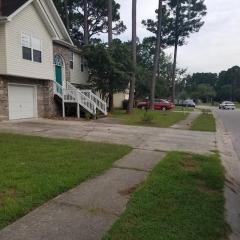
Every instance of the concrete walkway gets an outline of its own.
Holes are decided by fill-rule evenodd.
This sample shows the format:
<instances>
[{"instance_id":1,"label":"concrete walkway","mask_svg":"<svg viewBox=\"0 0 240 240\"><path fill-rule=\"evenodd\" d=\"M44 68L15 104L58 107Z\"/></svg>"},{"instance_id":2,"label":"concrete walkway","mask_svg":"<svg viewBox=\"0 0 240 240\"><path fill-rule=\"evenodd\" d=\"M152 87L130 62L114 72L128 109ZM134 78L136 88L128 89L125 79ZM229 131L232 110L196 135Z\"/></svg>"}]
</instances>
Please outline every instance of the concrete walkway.
<instances>
[{"instance_id":1,"label":"concrete walkway","mask_svg":"<svg viewBox=\"0 0 240 240\"><path fill-rule=\"evenodd\" d=\"M85 182L68 192L61 195L42 206L0 231L0 240L96 240L101 239L106 232L110 229L112 225L124 211L131 194L147 177L152 168L165 156L165 153L145 150L133 150L130 154L121 159L114 164L113 168L108 171L104 174L100 176Z\"/></svg>"},{"instance_id":2,"label":"concrete walkway","mask_svg":"<svg viewBox=\"0 0 240 240\"><path fill-rule=\"evenodd\" d=\"M204 154L208 153L213 150L217 150L216 145L216 134L209 132L201 132L178 129L145 127L137 126L131 126L115 124L108 124L92 122L76 121L60 121L54 120L41 119L37 120L32 120L9 122L4 122L0 123L0 131L10 132L38 136L58 138L67 138L88 141L122 144L128 145L138 149L162 151L180 151Z\"/></svg>"},{"instance_id":3,"label":"concrete walkway","mask_svg":"<svg viewBox=\"0 0 240 240\"><path fill-rule=\"evenodd\" d=\"M195 112L190 112L187 118L183 120L172 126L170 127L176 129L180 129L189 130L191 127L192 122L196 119L201 115L201 112L199 111L193 111Z\"/></svg>"}]
</instances>

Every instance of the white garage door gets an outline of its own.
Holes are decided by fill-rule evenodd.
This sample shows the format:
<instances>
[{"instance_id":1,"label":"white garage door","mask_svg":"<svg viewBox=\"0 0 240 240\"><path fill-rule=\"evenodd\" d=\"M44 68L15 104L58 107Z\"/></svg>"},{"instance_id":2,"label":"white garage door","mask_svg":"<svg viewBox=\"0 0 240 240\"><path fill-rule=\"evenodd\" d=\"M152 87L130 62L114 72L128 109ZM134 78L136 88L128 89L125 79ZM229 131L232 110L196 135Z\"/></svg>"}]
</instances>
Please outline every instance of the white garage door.
<instances>
[{"instance_id":1,"label":"white garage door","mask_svg":"<svg viewBox=\"0 0 240 240\"><path fill-rule=\"evenodd\" d=\"M10 120L19 119L32 118L36 117L37 113L36 104L36 92L34 87L32 86L18 85L9 85L8 89L9 103L9 118Z\"/></svg>"}]
</instances>

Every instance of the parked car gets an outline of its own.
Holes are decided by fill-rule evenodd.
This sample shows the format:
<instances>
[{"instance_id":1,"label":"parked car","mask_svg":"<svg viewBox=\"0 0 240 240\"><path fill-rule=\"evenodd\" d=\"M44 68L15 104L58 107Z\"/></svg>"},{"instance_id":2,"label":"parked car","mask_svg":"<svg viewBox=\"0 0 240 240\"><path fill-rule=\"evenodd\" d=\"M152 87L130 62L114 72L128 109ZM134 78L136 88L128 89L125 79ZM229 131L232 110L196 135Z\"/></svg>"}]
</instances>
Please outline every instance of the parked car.
<instances>
[{"instance_id":1,"label":"parked car","mask_svg":"<svg viewBox=\"0 0 240 240\"><path fill-rule=\"evenodd\" d=\"M165 111L166 110L170 110L174 108L176 106L173 103L163 99L155 99L154 108L156 110L161 110ZM138 102L137 107L137 108L144 109L148 108L150 107L150 103L149 100L145 100L145 101Z\"/></svg>"},{"instance_id":2,"label":"parked car","mask_svg":"<svg viewBox=\"0 0 240 240\"><path fill-rule=\"evenodd\" d=\"M228 110L235 110L235 108L236 108L234 103L230 101L226 101L222 102L219 106L219 109Z\"/></svg>"},{"instance_id":3,"label":"parked car","mask_svg":"<svg viewBox=\"0 0 240 240\"><path fill-rule=\"evenodd\" d=\"M195 108L196 106L195 102L191 99L188 99L184 101L183 104L184 107L191 107Z\"/></svg>"}]
</instances>

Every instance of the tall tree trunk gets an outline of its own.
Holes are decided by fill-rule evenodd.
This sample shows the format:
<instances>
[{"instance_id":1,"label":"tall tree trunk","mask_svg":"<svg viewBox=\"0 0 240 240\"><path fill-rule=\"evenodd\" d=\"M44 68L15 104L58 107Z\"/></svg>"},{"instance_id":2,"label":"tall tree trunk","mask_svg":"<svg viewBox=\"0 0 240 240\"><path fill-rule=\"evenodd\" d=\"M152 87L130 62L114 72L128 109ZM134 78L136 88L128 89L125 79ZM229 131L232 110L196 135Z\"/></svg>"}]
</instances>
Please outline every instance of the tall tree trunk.
<instances>
[{"instance_id":1,"label":"tall tree trunk","mask_svg":"<svg viewBox=\"0 0 240 240\"><path fill-rule=\"evenodd\" d=\"M2 14L2 0L0 0L0 17Z\"/></svg>"},{"instance_id":2,"label":"tall tree trunk","mask_svg":"<svg viewBox=\"0 0 240 240\"><path fill-rule=\"evenodd\" d=\"M158 23L157 32L156 47L154 61L153 75L151 85L151 92L150 107L153 111L154 109L155 96L156 80L156 76L157 76L160 63L159 58L160 60L160 52L161 38L162 20L162 0L159 0L158 15Z\"/></svg>"},{"instance_id":3,"label":"tall tree trunk","mask_svg":"<svg viewBox=\"0 0 240 240\"><path fill-rule=\"evenodd\" d=\"M113 16L112 15L113 13L112 0L108 0L108 42L109 46L111 46L113 38L112 37L113 33L111 32L113 32L112 27L112 23L113 19L112 21Z\"/></svg>"},{"instance_id":4,"label":"tall tree trunk","mask_svg":"<svg viewBox=\"0 0 240 240\"><path fill-rule=\"evenodd\" d=\"M84 0L84 45L88 45L89 44L89 40L88 27L88 9L87 0Z\"/></svg>"},{"instance_id":5,"label":"tall tree trunk","mask_svg":"<svg viewBox=\"0 0 240 240\"><path fill-rule=\"evenodd\" d=\"M137 39L136 27L137 27L136 19L137 15L137 0L132 0L132 48L133 60L132 58L134 70L130 83L129 101L128 112L128 113L132 113L133 112L134 100L135 89L136 75L136 64L137 66L136 57Z\"/></svg>"},{"instance_id":6,"label":"tall tree trunk","mask_svg":"<svg viewBox=\"0 0 240 240\"><path fill-rule=\"evenodd\" d=\"M177 0L176 12L175 27L175 35L174 52L173 68L172 73L172 100L174 103L176 93L175 90L175 83L176 73L177 59L178 43L179 39L179 35L178 30L179 32L178 24L179 26L179 20L180 14L181 4L180 0Z\"/></svg>"},{"instance_id":7,"label":"tall tree trunk","mask_svg":"<svg viewBox=\"0 0 240 240\"><path fill-rule=\"evenodd\" d=\"M109 48L111 48L113 39L112 34L113 36L112 23L112 11L113 13L112 4L112 0L108 0L108 42ZM114 95L113 90L111 86L113 84L110 84L109 95L109 112L112 112L114 105L113 107L114 101ZM113 79L110 80L113 81Z\"/></svg>"},{"instance_id":8,"label":"tall tree trunk","mask_svg":"<svg viewBox=\"0 0 240 240\"><path fill-rule=\"evenodd\" d=\"M68 4L68 0L64 0L64 5L65 19L66 28L69 34L70 30L70 22L69 17Z\"/></svg>"}]
</instances>

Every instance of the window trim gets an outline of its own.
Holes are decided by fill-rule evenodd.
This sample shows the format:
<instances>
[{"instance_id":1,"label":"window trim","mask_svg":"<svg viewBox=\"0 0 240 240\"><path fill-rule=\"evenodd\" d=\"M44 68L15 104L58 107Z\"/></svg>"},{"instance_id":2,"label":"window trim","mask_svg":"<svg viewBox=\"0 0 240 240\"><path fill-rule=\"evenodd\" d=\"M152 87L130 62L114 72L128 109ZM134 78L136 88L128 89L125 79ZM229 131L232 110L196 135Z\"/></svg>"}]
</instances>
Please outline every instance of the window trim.
<instances>
[{"instance_id":1,"label":"window trim","mask_svg":"<svg viewBox=\"0 0 240 240\"><path fill-rule=\"evenodd\" d=\"M42 55L43 51L42 44L42 39L35 35L27 33L28 32L21 32L21 49L24 49L22 48L26 46L23 46L22 38L23 40L23 35L26 35L30 37L30 42L31 56L31 60L29 59L24 59L23 56L23 52L22 55L22 59L28 61L30 61L34 63L43 63L43 53ZM41 62L35 61L34 62L34 57L33 50L40 51L38 50L33 48L32 44L32 40L33 38L38 39L40 42L40 46L41 58Z\"/></svg>"},{"instance_id":2,"label":"window trim","mask_svg":"<svg viewBox=\"0 0 240 240\"><path fill-rule=\"evenodd\" d=\"M71 52L71 56L73 57L71 57L69 63L70 61L70 69L73 70L74 68L74 52Z\"/></svg>"}]
</instances>

